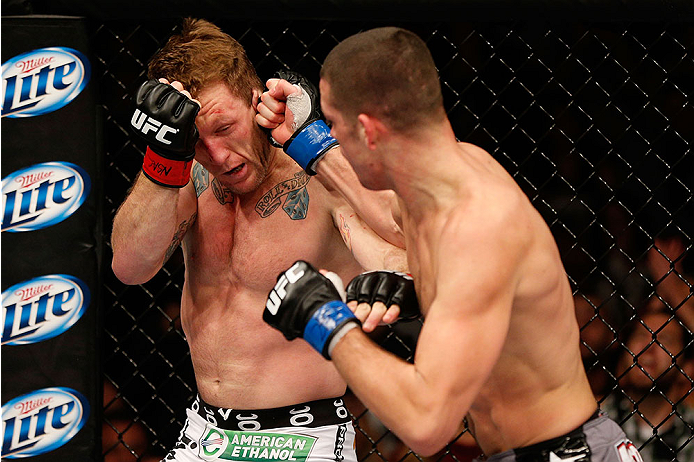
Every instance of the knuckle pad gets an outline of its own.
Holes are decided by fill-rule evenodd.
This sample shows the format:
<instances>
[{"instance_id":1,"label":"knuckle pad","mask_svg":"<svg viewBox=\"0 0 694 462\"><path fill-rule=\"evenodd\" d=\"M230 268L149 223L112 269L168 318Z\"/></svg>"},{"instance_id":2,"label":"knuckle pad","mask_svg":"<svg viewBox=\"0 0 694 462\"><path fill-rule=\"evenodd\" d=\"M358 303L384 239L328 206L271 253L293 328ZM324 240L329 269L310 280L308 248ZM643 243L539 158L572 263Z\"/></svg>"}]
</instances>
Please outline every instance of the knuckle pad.
<instances>
[{"instance_id":1,"label":"knuckle pad","mask_svg":"<svg viewBox=\"0 0 694 462\"><path fill-rule=\"evenodd\" d=\"M373 301L372 297L374 294L374 284L375 280L368 273L363 279L359 286L358 297L358 301L361 303L367 303L371 304Z\"/></svg>"},{"instance_id":2,"label":"knuckle pad","mask_svg":"<svg viewBox=\"0 0 694 462\"><path fill-rule=\"evenodd\" d=\"M362 302L360 299L360 295L363 291L362 292L363 275L358 275L347 285L346 290L346 297L349 302L355 300L362 304Z\"/></svg>"},{"instance_id":3,"label":"knuckle pad","mask_svg":"<svg viewBox=\"0 0 694 462\"><path fill-rule=\"evenodd\" d=\"M390 274L385 274L383 278L380 283L378 292L383 303L388 306L392 304L397 302L393 301L395 292L396 291L397 281L392 278Z\"/></svg>"},{"instance_id":4,"label":"knuckle pad","mask_svg":"<svg viewBox=\"0 0 694 462\"><path fill-rule=\"evenodd\" d=\"M392 304L402 305L403 299L404 301L405 291L405 287L401 285L393 292L392 299Z\"/></svg>"}]
</instances>

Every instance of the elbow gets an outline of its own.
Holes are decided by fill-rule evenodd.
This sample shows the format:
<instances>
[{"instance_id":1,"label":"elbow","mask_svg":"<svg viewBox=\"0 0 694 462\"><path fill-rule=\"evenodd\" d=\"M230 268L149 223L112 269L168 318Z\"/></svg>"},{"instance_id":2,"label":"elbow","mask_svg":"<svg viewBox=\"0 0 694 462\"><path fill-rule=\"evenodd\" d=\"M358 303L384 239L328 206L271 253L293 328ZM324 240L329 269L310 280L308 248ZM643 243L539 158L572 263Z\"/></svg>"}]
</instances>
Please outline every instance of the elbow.
<instances>
[{"instance_id":1,"label":"elbow","mask_svg":"<svg viewBox=\"0 0 694 462\"><path fill-rule=\"evenodd\" d=\"M428 428L423 428L420 421L420 425L415 425L412 432L402 438L403 442L414 452L423 457L429 457L434 455L446 447L447 444L452 441L455 435L442 432L439 426L431 426Z\"/></svg>"},{"instance_id":2,"label":"elbow","mask_svg":"<svg viewBox=\"0 0 694 462\"><path fill-rule=\"evenodd\" d=\"M462 423L462 419L449 412L451 410L444 407L431 405L426 408L421 409L417 415L412 415L408 422L402 435L398 435L401 439L411 450L424 457L428 457L437 453L443 449L456 438L461 427Z\"/></svg>"},{"instance_id":3,"label":"elbow","mask_svg":"<svg viewBox=\"0 0 694 462\"><path fill-rule=\"evenodd\" d=\"M385 227L382 237L390 243L395 246L401 249L406 249L406 243L404 233L400 226L396 222L392 221Z\"/></svg>"},{"instance_id":4,"label":"elbow","mask_svg":"<svg viewBox=\"0 0 694 462\"><path fill-rule=\"evenodd\" d=\"M144 271L136 265L132 264L132 262L119 256L114 253L111 265L112 270L114 274L123 284L130 285L135 285L142 284L150 280L158 270L153 271Z\"/></svg>"}]
</instances>

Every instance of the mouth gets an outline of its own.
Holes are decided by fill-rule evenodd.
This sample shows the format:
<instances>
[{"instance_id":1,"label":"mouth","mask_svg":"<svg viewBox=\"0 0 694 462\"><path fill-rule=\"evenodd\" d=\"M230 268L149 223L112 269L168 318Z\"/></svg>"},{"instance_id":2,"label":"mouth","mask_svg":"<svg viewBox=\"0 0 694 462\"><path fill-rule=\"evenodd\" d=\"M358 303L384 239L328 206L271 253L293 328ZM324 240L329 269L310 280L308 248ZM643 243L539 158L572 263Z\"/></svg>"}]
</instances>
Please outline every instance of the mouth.
<instances>
[{"instance_id":1,"label":"mouth","mask_svg":"<svg viewBox=\"0 0 694 462\"><path fill-rule=\"evenodd\" d=\"M236 167L224 173L224 175L231 176L233 176L240 173L244 168L246 165L244 162Z\"/></svg>"}]
</instances>

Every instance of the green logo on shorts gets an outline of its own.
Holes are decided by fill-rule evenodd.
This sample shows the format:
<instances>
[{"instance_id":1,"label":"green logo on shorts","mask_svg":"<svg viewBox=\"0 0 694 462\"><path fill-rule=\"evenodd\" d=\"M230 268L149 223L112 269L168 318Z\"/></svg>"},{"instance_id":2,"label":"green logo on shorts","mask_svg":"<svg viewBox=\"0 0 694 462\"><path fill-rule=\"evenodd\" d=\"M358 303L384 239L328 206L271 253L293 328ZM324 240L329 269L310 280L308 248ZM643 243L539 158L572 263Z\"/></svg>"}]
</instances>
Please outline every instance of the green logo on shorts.
<instances>
[{"instance_id":1,"label":"green logo on shorts","mask_svg":"<svg viewBox=\"0 0 694 462\"><path fill-rule=\"evenodd\" d=\"M305 462L317 438L291 434L234 431L218 429L210 426L206 430L200 442L200 457L204 460L262 461L292 461Z\"/></svg>"}]
</instances>

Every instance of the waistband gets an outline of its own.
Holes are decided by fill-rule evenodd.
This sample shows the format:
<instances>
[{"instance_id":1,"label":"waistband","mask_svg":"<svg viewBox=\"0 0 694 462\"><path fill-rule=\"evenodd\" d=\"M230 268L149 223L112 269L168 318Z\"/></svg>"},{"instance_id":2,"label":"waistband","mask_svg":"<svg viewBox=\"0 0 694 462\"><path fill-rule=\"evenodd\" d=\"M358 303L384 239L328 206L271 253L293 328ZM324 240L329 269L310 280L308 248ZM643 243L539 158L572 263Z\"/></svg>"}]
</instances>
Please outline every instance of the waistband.
<instances>
[{"instance_id":1,"label":"waistband","mask_svg":"<svg viewBox=\"0 0 694 462\"><path fill-rule=\"evenodd\" d=\"M581 425L575 429L563 435L530 445L510 450L490 456L486 460L490 462L498 461L499 462L513 461L520 462L551 462L556 460L566 459L577 462L582 462L589 461L591 453L583 428L590 425L600 417L605 414L598 409Z\"/></svg>"},{"instance_id":2,"label":"waistband","mask_svg":"<svg viewBox=\"0 0 694 462\"><path fill-rule=\"evenodd\" d=\"M198 394L190 408L208 422L219 428L227 430L254 431L286 427L303 427L314 428L329 425L343 424L351 421L351 416L345 406L343 397L330 398L292 405L283 407L253 410L241 410L222 408L205 403Z\"/></svg>"}]
</instances>

